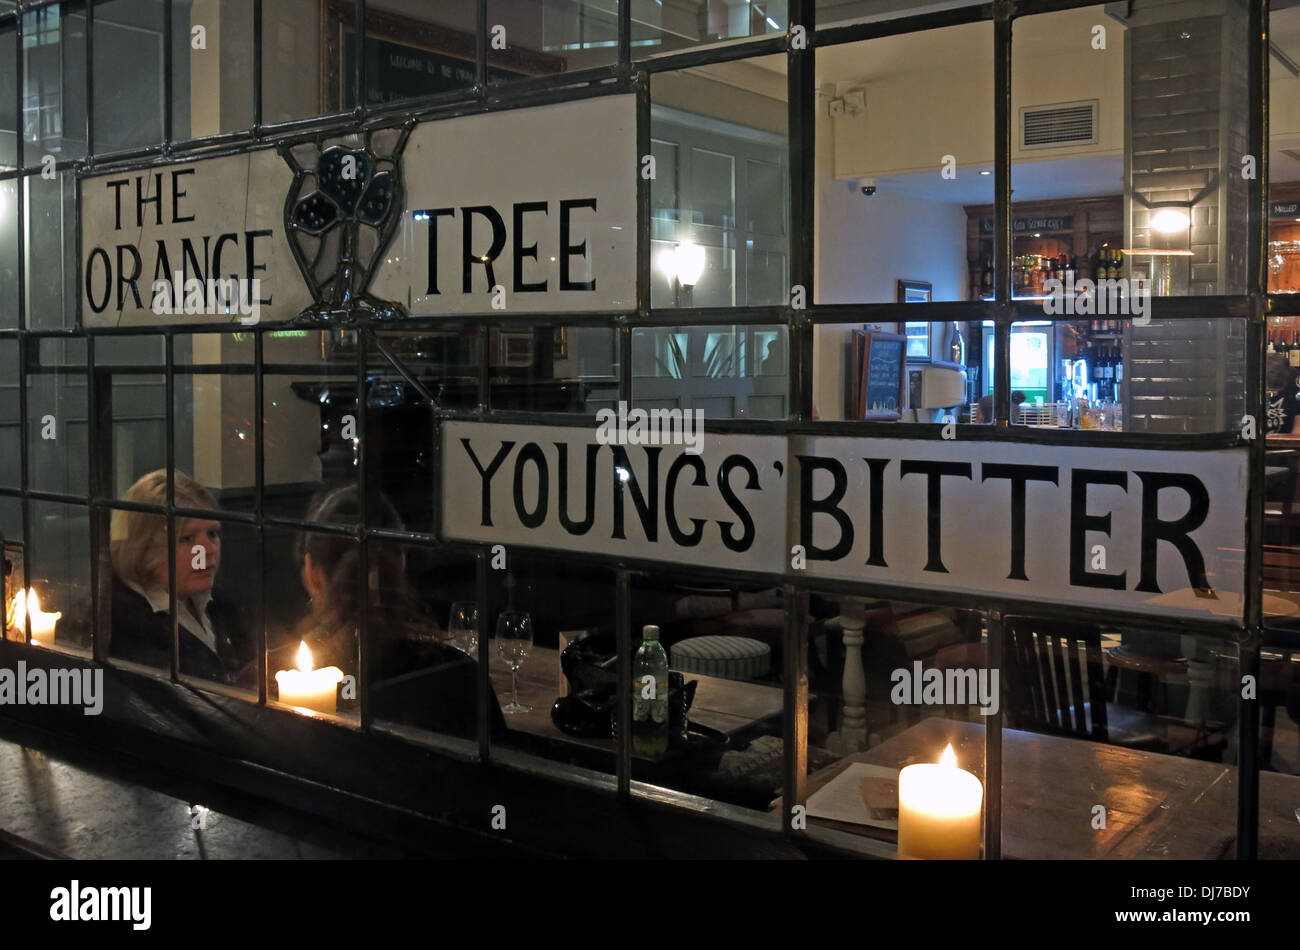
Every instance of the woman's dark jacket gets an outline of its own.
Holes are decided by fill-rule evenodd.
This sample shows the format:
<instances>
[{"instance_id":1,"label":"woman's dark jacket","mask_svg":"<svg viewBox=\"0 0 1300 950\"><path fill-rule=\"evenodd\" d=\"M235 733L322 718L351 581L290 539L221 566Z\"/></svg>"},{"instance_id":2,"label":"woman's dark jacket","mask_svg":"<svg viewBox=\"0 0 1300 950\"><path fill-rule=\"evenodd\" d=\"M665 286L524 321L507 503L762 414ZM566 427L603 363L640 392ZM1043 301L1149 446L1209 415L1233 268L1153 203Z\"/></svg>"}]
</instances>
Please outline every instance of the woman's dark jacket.
<instances>
[{"instance_id":1,"label":"woman's dark jacket","mask_svg":"<svg viewBox=\"0 0 1300 950\"><path fill-rule=\"evenodd\" d=\"M256 688L255 651L239 613L221 597L214 595L207 605L207 616L216 635L217 653L213 653L205 644L183 626L179 627L179 670L184 674L229 685ZM112 630L109 653L111 657L163 669L170 669L172 618L167 612L156 612L145 597L114 577L112 584Z\"/></svg>"}]
</instances>

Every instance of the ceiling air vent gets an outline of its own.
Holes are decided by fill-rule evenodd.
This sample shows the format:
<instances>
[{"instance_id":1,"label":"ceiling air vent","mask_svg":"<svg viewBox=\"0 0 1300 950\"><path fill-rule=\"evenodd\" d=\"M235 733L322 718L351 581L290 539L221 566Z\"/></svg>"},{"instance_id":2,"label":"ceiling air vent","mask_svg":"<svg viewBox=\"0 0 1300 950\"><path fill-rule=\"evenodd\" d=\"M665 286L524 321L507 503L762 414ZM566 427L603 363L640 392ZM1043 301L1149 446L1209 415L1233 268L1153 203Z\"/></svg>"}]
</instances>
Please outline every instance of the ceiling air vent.
<instances>
[{"instance_id":1,"label":"ceiling air vent","mask_svg":"<svg viewBox=\"0 0 1300 950\"><path fill-rule=\"evenodd\" d=\"M1097 118L1098 100L1093 101L1026 108L1021 110L1022 148L1049 148L1073 145L1097 144Z\"/></svg>"}]
</instances>

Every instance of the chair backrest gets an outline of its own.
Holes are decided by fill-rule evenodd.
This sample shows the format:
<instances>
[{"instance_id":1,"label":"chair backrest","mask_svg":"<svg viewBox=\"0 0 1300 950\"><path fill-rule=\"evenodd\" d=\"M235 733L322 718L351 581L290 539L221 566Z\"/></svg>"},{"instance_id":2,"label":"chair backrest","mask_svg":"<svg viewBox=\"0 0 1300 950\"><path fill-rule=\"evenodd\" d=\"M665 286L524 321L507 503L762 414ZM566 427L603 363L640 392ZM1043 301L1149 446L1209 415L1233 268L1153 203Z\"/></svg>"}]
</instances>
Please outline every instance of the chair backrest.
<instances>
[{"instance_id":1,"label":"chair backrest","mask_svg":"<svg viewBox=\"0 0 1300 950\"><path fill-rule=\"evenodd\" d=\"M1095 625L1009 617L1004 620L1007 687L1011 710L1019 727L1054 734L1108 741L1104 679L1099 628Z\"/></svg>"}]
</instances>

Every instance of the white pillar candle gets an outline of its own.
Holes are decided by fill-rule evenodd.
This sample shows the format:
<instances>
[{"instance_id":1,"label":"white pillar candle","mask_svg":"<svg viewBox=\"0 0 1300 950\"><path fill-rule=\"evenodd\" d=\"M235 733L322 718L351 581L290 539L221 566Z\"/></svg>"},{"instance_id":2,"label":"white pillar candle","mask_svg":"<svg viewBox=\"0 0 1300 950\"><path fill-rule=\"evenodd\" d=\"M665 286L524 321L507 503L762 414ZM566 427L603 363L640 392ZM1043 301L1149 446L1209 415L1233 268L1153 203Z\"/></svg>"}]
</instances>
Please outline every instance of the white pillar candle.
<instances>
[{"instance_id":1,"label":"white pillar candle","mask_svg":"<svg viewBox=\"0 0 1300 950\"><path fill-rule=\"evenodd\" d=\"M28 616L30 616L31 642L42 647L52 648L57 621L62 617L61 612L43 612L35 588L18 591L14 601L13 624L16 630L23 634L26 629Z\"/></svg>"},{"instance_id":2,"label":"white pillar candle","mask_svg":"<svg viewBox=\"0 0 1300 950\"><path fill-rule=\"evenodd\" d=\"M332 666L320 669L313 669L313 660L309 649L303 640L297 655L298 669L277 671L275 675L279 690L279 701L284 704L330 713L337 712L337 684L343 680L343 673L338 667Z\"/></svg>"},{"instance_id":3,"label":"white pillar candle","mask_svg":"<svg viewBox=\"0 0 1300 950\"><path fill-rule=\"evenodd\" d=\"M983 784L973 774L958 768L952 746L948 745L938 764L919 764L904 767L899 774L899 820L898 849L900 857L932 859L971 860L979 858Z\"/></svg>"}]
</instances>

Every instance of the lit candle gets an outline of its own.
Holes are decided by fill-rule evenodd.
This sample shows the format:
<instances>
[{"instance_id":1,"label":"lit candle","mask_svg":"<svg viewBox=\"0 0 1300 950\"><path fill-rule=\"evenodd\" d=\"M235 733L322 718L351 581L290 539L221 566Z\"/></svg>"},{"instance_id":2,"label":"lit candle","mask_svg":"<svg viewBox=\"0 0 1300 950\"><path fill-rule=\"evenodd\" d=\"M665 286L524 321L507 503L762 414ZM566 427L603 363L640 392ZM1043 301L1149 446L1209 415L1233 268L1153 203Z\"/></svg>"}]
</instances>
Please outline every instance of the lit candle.
<instances>
[{"instance_id":1,"label":"lit candle","mask_svg":"<svg viewBox=\"0 0 1300 950\"><path fill-rule=\"evenodd\" d=\"M298 669L277 671L275 675L279 690L279 701L285 704L332 713L337 711L337 684L343 680L343 673L338 667L332 666L320 669L313 669L313 660L309 649L303 640L297 655Z\"/></svg>"},{"instance_id":2,"label":"lit candle","mask_svg":"<svg viewBox=\"0 0 1300 950\"><path fill-rule=\"evenodd\" d=\"M57 621L62 617L61 612L48 613L41 610L39 599L33 587L25 591L20 590L14 599L13 620L14 628L20 632L25 631L27 618L30 614L31 642L46 648L52 648Z\"/></svg>"},{"instance_id":3,"label":"lit candle","mask_svg":"<svg viewBox=\"0 0 1300 950\"><path fill-rule=\"evenodd\" d=\"M970 860L979 858L982 796L982 784L973 774L958 768L952 746L948 745L938 764L919 764L904 767L898 776L899 802L898 845L899 857Z\"/></svg>"}]
</instances>

